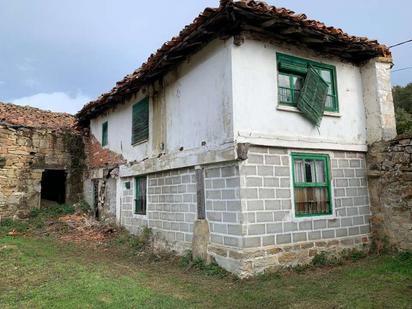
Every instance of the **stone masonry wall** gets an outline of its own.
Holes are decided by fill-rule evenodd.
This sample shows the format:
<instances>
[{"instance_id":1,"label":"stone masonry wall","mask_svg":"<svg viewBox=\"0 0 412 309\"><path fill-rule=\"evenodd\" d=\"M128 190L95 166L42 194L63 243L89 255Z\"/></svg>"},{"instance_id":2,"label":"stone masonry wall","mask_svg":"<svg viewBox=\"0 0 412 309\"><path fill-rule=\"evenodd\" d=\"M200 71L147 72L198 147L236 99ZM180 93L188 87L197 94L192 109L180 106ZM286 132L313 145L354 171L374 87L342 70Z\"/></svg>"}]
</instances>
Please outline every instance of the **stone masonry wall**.
<instances>
[{"instance_id":1,"label":"stone masonry wall","mask_svg":"<svg viewBox=\"0 0 412 309\"><path fill-rule=\"evenodd\" d=\"M65 169L68 176L66 195L68 200L75 201L81 198L82 190L83 156L83 144L81 136L71 132L56 132L51 130L41 129L33 129L21 127L14 128L6 125L0 125L0 216L7 217L24 217L32 209L40 206L41 181L43 169Z\"/></svg>"},{"instance_id":2,"label":"stone masonry wall","mask_svg":"<svg viewBox=\"0 0 412 309\"><path fill-rule=\"evenodd\" d=\"M368 154L368 168L369 184L371 195L372 225L373 237L377 250L383 250L385 246L391 246L405 250L412 250L412 136L404 136L389 142L379 142L372 145Z\"/></svg>"},{"instance_id":3,"label":"stone masonry wall","mask_svg":"<svg viewBox=\"0 0 412 309\"><path fill-rule=\"evenodd\" d=\"M248 159L240 164L240 171L242 210L243 250L236 252L229 250L226 255L235 262L241 260L239 272L241 276L261 271L266 268L275 267L280 264L285 265L293 265L306 263L317 253L321 251L335 251L356 246L361 247L368 242L370 229L369 224L370 213L365 164L365 155L361 153L320 151L330 155L332 180L334 192L333 215L327 218L321 217L294 218L293 207L293 191L291 183L291 165L290 150L264 147L251 147L248 154ZM318 151L309 151L315 153Z\"/></svg>"}]
</instances>

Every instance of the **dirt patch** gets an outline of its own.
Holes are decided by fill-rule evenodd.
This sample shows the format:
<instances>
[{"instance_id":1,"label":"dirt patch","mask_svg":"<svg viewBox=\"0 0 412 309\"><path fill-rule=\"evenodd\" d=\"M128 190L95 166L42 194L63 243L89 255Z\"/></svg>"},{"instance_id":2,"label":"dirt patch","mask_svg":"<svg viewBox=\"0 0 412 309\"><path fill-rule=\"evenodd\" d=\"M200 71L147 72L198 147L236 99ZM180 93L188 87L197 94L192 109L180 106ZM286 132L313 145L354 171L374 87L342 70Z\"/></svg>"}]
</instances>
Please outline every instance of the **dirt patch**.
<instances>
[{"instance_id":1,"label":"dirt patch","mask_svg":"<svg viewBox=\"0 0 412 309\"><path fill-rule=\"evenodd\" d=\"M75 214L66 215L58 218L57 222L51 222L49 226L48 231L58 235L60 240L78 243L87 243L91 245L98 245L111 239L116 231L112 226L104 225L85 214L77 213Z\"/></svg>"}]
</instances>

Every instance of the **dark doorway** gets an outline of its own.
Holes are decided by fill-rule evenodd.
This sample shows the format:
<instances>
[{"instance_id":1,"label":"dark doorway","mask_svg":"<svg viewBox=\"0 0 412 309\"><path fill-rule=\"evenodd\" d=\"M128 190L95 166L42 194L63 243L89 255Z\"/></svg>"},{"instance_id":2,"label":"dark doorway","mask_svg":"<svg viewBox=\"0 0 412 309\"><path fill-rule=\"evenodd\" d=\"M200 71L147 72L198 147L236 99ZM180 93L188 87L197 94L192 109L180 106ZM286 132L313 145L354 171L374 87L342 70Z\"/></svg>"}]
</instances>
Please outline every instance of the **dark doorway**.
<instances>
[{"instance_id":1,"label":"dark doorway","mask_svg":"<svg viewBox=\"0 0 412 309\"><path fill-rule=\"evenodd\" d=\"M41 198L47 200L56 202L60 204L65 203L66 183L66 174L64 170L45 170L42 175L41 188Z\"/></svg>"}]
</instances>

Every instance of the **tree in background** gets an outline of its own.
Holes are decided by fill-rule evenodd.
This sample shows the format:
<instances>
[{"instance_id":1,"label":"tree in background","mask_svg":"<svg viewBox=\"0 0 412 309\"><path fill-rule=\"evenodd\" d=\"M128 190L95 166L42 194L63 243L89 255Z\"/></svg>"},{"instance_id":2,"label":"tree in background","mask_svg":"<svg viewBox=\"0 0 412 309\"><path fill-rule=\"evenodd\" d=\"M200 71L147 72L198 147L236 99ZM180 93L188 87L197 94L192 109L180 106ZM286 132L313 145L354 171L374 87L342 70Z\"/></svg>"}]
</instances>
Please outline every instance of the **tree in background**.
<instances>
[{"instance_id":1,"label":"tree in background","mask_svg":"<svg viewBox=\"0 0 412 309\"><path fill-rule=\"evenodd\" d=\"M393 87L393 95L395 108L397 127L398 134L412 134L412 83L409 83L406 87L397 86Z\"/></svg>"}]
</instances>

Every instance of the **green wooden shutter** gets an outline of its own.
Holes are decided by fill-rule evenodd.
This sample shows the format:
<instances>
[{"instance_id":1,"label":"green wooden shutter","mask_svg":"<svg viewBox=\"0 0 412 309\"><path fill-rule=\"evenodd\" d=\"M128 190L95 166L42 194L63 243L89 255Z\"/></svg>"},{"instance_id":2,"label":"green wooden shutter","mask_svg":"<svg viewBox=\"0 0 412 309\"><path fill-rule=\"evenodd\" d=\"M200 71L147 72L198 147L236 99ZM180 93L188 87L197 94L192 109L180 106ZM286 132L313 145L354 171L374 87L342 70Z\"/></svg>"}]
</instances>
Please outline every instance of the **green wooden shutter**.
<instances>
[{"instance_id":1,"label":"green wooden shutter","mask_svg":"<svg viewBox=\"0 0 412 309\"><path fill-rule=\"evenodd\" d=\"M297 107L305 116L309 120L316 126L319 126L325 110L325 106L328 89L328 85L322 78L315 70L311 65L306 76L305 81L297 102Z\"/></svg>"},{"instance_id":2,"label":"green wooden shutter","mask_svg":"<svg viewBox=\"0 0 412 309\"><path fill-rule=\"evenodd\" d=\"M147 140L149 136L149 98L145 98L133 106L132 125L132 144L134 144Z\"/></svg>"},{"instance_id":3,"label":"green wooden shutter","mask_svg":"<svg viewBox=\"0 0 412 309\"><path fill-rule=\"evenodd\" d=\"M278 57L278 66L279 66L278 70L283 71L291 72L294 73L307 74L308 70L308 62L303 59L298 58L289 56L288 55L278 54L277 59Z\"/></svg>"},{"instance_id":4,"label":"green wooden shutter","mask_svg":"<svg viewBox=\"0 0 412 309\"><path fill-rule=\"evenodd\" d=\"M102 146L106 146L108 143L108 123L107 121L102 124Z\"/></svg>"}]
</instances>

